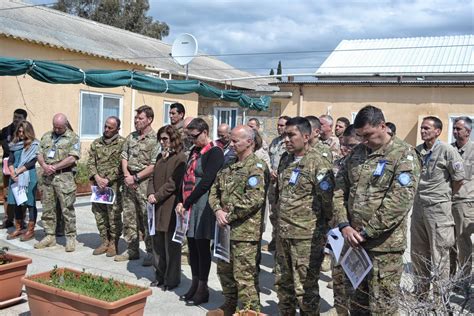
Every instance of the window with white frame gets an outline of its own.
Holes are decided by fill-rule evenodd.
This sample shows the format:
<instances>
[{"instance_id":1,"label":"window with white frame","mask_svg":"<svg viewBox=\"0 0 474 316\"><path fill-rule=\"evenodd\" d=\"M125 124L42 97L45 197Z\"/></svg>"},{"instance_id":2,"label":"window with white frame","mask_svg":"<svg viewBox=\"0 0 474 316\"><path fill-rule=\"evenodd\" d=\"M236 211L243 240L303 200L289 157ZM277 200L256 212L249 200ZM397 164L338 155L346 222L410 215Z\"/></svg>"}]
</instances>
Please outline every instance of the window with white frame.
<instances>
[{"instance_id":1,"label":"window with white frame","mask_svg":"<svg viewBox=\"0 0 474 316\"><path fill-rule=\"evenodd\" d=\"M453 134L454 120L459 117L461 116L465 116L469 117L473 122L474 120L474 114L460 114L458 115L449 115L448 134L448 143L453 143L455 140ZM474 132L473 134L471 130L471 134L470 137L471 141L474 141Z\"/></svg>"},{"instance_id":2,"label":"window with white frame","mask_svg":"<svg viewBox=\"0 0 474 316\"><path fill-rule=\"evenodd\" d=\"M121 120L122 108L122 96L118 95L106 94L85 91L81 91L80 102L80 138L96 138L102 135L104 123L107 117L112 116L118 116Z\"/></svg>"},{"instance_id":3,"label":"window with white frame","mask_svg":"<svg viewBox=\"0 0 474 316\"><path fill-rule=\"evenodd\" d=\"M171 123L170 120L169 113L170 109L170 105L176 102L174 101L164 101L163 106L163 125L167 125Z\"/></svg>"},{"instance_id":4,"label":"window with white frame","mask_svg":"<svg viewBox=\"0 0 474 316\"><path fill-rule=\"evenodd\" d=\"M238 109L234 108L216 107L214 110L213 127L213 131L214 139L217 139L217 129L219 125L224 123L230 125L231 129L235 127L237 124Z\"/></svg>"}]
</instances>

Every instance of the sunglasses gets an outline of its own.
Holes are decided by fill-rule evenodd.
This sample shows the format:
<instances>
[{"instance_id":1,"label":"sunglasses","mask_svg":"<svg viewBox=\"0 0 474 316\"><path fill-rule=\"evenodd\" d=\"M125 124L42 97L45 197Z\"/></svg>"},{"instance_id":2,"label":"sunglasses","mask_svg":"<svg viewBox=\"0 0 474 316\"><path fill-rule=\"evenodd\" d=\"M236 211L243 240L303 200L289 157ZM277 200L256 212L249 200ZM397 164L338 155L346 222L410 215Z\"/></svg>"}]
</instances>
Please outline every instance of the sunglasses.
<instances>
[{"instance_id":1,"label":"sunglasses","mask_svg":"<svg viewBox=\"0 0 474 316\"><path fill-rule=\"evenodd\" d=\"M192 135L194 134L189 134L186 136L190 139L196 140L203 132L204 131L202 131L197 134Z\"/></svg>"}]
</instances>

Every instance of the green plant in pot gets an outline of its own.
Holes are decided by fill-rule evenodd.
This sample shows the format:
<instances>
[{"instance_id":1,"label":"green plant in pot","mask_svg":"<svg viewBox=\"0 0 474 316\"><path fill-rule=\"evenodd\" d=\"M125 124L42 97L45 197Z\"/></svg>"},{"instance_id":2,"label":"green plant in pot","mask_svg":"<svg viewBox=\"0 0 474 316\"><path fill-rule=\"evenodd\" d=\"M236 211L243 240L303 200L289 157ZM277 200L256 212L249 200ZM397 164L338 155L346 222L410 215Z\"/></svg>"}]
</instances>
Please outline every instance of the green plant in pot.
<instances>
[{"instance_id":1,"label":"green plant in pot","mask_svg":"<svg viewBox=\"0 0 474 316\"><path fill-rule=\"evenodd\" d=\"M19 302L22 298L21 294L22 290L22 284L21 279L26 273L28 265L33 261L29 258L8 253L8 247L2 247L0 250L0 308L2 308Z\"/></svg>"}]
</instances>

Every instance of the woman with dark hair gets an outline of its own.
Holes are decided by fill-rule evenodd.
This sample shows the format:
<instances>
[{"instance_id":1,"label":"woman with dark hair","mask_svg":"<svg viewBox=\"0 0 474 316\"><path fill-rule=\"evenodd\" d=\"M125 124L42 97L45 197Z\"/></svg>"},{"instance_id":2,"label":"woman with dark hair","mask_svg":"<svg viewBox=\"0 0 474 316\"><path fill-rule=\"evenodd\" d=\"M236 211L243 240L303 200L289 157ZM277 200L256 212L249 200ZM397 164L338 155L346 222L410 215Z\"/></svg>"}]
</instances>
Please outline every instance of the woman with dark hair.
<instances>
[{"instance_id":1,"label":"woman with dark hair","mask_svg":"<svg viewBox=\"0 0 474 316\"><path fill-rule=\"evenodd\" d=\"M178 214L184 215L185 211L189 211L189 226L187 234L189 253L189 258L192 275L192 283L190 289L179 299L184 300L190 304L199 305L208 301L209 295L207 284L211 263L211 259L210 240L214 238L215 218L214 214L208 202L208 195L216 176L224 161L223 151L215 144L211 140L209 136L209 126L202 118L194 118L186 128L189 139L193 141L194 146L191 151L187 163L186 172L183 181L181 199L176 208Z\"/></svg>"},{"instance_id":2,"label":"woman with dark hair","mask_svg":"<svg viewBox=\"0 0 474 316\"><path fill-rule=\"evenodd\" d=\"M36 200L37 180L35 165L37 160L36 156L39 148L39 143L35 138L34 130L30 122L26 121L21 121L17 126L15 131L13 141L9 144L10 154L8 164L11 176L10 179L7 203L15 206L15 230L7 236L7 239L14 239L21 236L20 241L26 241L34 238L34 232L37 216ZM15 190L24 191L26 194L27 201L17 201L12 189L12 187L16 187ZM27 230L23 235L22 230L22 225L26 208L28 209L29 215Z\"/></svg>"},{"instance_id":3,"label":"woman with dark hair","mask_svg":"<svg viewBox=\"0 0 474 316\"><path fill-rule=\"evenodd\" d=\"M154 286L159 286L163 285L163 290L170 290L178 286L180 282L181 264L181 244L172 241L173 234L176 223L175 205L176 207L179 189L186 167L186 157L183 151L183 145L181 141L181 134L169 124L160 128L157 133L157 137L160 142L163 151L158 155L154 170L149 181L147 192L148 202L155 205L155 233L152 237L153 254L154 258L153 263L155 270L155 280L149 285Z\"/></svg>"}]
</instances>

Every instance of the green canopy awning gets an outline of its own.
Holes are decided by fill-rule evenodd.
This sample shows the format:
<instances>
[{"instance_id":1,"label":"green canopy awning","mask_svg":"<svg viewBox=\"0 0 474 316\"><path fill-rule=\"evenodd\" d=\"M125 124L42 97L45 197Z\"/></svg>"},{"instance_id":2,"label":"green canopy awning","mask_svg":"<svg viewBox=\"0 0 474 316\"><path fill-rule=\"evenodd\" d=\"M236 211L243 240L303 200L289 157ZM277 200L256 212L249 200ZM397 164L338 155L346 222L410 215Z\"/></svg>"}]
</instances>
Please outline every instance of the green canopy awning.
<instances>
[{"instance_id":1,"label":"green canopy awning","mask_svg":"<svg viewBox=\"0 0 474 316\"><path fill-rule=\"evenodd\" d=\"M78 68L71 66L47 61L27 60L21 60L12 58L0 57L0 76L16 76L26 74L37 80L48 83L55 84L78 84L82 83L92 87L105 88L109 88L123 86L127 86L137 90L159 93L181 94L196 93L202 96L232 102L236 102L243 107L258 111L267 110L270 102L271 98L267 96L263 96L259 98L252 98L236 90L222 90L197 80L166 80L154 77L146 73L136 71L124 70L90 70L84 71Z\"/></svg>"}]
</instances>

